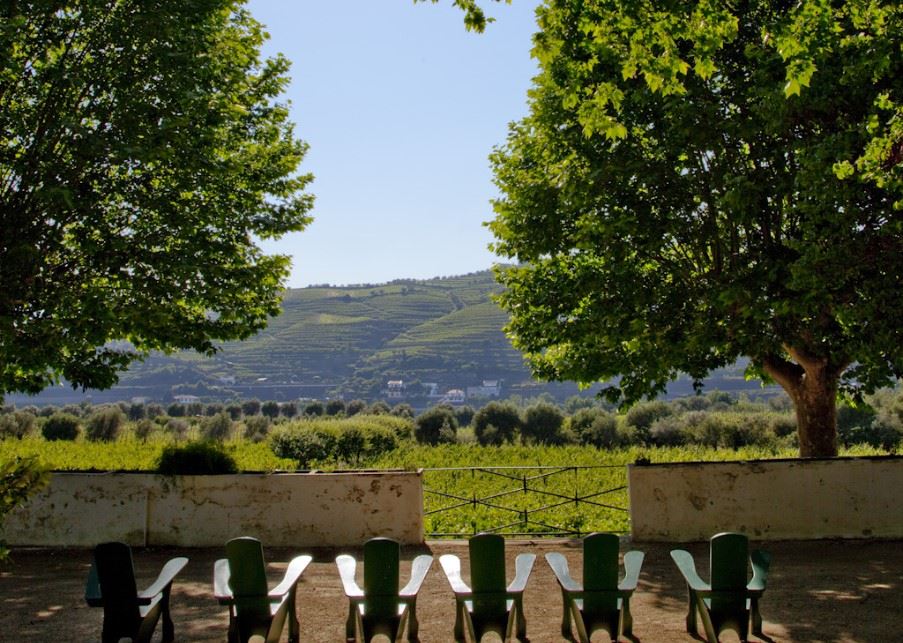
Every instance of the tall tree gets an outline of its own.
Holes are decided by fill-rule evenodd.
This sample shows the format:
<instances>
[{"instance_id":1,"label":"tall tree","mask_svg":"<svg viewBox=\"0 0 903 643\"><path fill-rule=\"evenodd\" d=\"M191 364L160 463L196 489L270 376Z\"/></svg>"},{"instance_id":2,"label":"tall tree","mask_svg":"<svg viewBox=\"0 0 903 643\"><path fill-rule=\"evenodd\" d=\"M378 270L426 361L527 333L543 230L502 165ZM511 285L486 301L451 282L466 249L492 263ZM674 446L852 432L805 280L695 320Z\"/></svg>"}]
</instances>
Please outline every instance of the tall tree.
<instances>
[{"instance_id":1,"label":"tall tree","mask_svg":"<svg viewBox=\"0 0 903 643\"><path fill-rule=\"evenodd\" d=\"M266 35L238 0L36 0L5 3L0 11L0 391L36 392L63 377L73 385L104 388L116 382L116 371L152 350L192 349L211 354L215 341L245 338L265 326L268 316L279 313L280 293L289 268L289 257L264 255L255 242L305 228L313 198L302 191L312 177L295 173L307 146L294 137L286 105L276 101L287 82L288 63L282 56L261 60L260 47Z\"/></svg>"},{"instance_id":2,"label":"tall tree","mask_svg":"<svg viewBox=\"0 0 903 643\"><path fill-rule=\"evenodd\" d=\"M795 402L801 456L836 455L835 400L838 393L857 395L892 382L903 374L903 216L903 8L894 0L774 0L655 2L639 0L550 0L539 9L533 54L541 67L530 94L530 115L511 126L508 142L491 157L502 196L495 204L495 251L523 263L498 275L506 288L500 302L512 315L508 331L539 377L587 382L621 377L607 392L610 399L628 403L660 392L682 371L699 381L711 370L749 356L749 374L779 383Z\"/></svg>"}]
</instances>

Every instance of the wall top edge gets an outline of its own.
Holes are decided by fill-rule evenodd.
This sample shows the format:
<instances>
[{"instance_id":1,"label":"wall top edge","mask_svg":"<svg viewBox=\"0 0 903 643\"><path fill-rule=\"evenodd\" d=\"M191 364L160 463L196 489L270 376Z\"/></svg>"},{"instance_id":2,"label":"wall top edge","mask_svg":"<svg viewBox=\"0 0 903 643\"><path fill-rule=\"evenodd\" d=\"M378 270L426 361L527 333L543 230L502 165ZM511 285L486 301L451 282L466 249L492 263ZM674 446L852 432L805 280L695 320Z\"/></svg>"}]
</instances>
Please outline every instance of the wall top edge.
<instances>
[{"instance_id":1,"label":"wall top edge","mask_svg":"<svg viewBox=\"0 0 903 643\"><path fill-rule=\"evenodd\" d=\"M789 463L799 465L844 462L878 462L903 461L903 455L877 455L873 456L844 456L829 458L782 458L722 461L693 461L658 463L629 463L626 467L639 469L648 468L663 468L667 467L676 468L689 466L710 465L726 466L737 465L754 465L785 464Z\"/></svg>"},{"instance_id":2,"label":"wall top edge","mask_svg":"<svg viewBox=\"0 0 903 643\"><path fill-rule=\"evenodd\" d=\"M109 476L151 476L168 478L175 477L255 477L324 476L371 476L404 475L419 476L420 472L401 469L388 469L384 470L352 470L330 471L309 470L291 471L246 471L237 473L221 474L189 474L169 475L151 471L119 471L115 470L103 471L55 470L50 471L55 476L96 476L100 477Z\"/></svg>"}]
</instances>

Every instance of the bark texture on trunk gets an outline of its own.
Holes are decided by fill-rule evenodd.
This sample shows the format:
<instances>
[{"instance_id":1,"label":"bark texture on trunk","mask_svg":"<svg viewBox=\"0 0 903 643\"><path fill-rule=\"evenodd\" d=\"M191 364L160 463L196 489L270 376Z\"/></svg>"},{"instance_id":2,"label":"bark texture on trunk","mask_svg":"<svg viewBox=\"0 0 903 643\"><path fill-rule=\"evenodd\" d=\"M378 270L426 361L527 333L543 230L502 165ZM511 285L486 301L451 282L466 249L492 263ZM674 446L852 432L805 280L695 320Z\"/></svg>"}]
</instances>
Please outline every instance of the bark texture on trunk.
<instances>
[{"instance_id":1,"label":"bark texture on trunk","mask_svg":"<svg viewBox=\"0 0 903 643\"><path fill-rule=\"evenodd\" d=\"M828 360L813 358L788 346L787 351L797 363L773 357L763 360L763 369L783 387L793 401L796 413L800 458L833 457L837 455L836 400L839 379L844 367L829 364Z\"/></svg>"}]
</instances>

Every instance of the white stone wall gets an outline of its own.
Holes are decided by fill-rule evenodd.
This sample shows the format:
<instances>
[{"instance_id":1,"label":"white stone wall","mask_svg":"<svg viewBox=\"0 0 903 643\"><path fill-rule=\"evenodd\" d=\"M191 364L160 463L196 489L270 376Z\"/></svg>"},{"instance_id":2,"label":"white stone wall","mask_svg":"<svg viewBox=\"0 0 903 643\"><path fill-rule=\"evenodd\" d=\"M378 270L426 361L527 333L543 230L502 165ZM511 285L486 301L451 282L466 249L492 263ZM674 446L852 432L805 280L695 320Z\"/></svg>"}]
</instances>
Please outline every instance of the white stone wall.
<instances>
[{"instance_id":1,"label":"white stone wall","mask_svg":"<svg viewBox=\"0 0 903 643\"><path fill-rule=\"evenodd\" d=\"M843 458L823 460L792 460L710 463L679 463L628 467L632 538L636 540L674 542L706 540L716 533L724 531L740 531L758 540L841 538L902 538L903 531L903 457Z\"/></svg>"},{"instance_id":2,"label":"white stone wall","mask_svg":"<svg viewBox=\"0 0 903 643\"><path fill-rule=\"evenodd\" d=\"M133 545L220 546L231 538L244 535L257 537L270 546L335 546L358 545L375 536L388 536L408 545L423 542L423 496L420 472L396 472L351 473L288 473L166 477L153 474L119 473L53 473L49 487L5 518L3 537L9 545L54 546L92 546L103 541L120 540Z\"/></svg>"}]
</instances>

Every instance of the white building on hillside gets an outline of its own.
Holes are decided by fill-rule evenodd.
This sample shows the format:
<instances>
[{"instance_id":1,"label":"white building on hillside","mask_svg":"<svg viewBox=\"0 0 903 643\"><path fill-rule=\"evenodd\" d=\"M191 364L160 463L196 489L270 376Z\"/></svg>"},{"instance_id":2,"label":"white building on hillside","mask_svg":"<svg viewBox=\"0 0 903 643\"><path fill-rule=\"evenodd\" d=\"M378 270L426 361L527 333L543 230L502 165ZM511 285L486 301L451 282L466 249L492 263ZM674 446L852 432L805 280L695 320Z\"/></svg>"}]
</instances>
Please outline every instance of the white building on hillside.
<instances>
[{"instance_id":1,"label":"white building on hillside","mask_svg":"<svg viewBox=\"0 0 903 643\"><path fill-rule=\"evenodd\" d=\"M389 399L398 399L403 397L405 388L403 380L391 380L387 382L387 390L386 394Z\"/></svg>"},{"instance_id":2,"label":"white building on hillside","mask_svg":"<svg viewBox=\"0 0 903 643\"><path fill-rule=\"evenodd\" d=\"M467 398L480 397L484 398L493 397L500 398L501 392L501 380L483 380L481 386L473 386L467 387Z\"/></svg>"}]
</instances>

